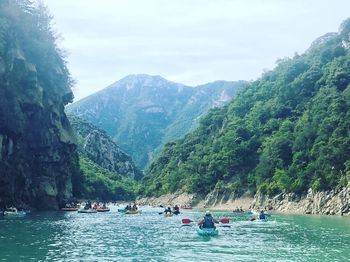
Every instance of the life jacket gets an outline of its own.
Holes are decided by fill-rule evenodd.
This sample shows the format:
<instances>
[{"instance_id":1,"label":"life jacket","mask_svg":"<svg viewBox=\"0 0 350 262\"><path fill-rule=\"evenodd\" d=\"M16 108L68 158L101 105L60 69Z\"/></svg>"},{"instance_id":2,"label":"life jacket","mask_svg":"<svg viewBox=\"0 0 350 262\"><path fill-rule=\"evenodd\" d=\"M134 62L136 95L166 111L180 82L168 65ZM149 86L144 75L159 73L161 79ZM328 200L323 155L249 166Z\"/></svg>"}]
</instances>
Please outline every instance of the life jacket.
<instances>
[{"instance_id":1,"label":"life jacket","mask_svg":"<svg viewBox=\"0 0 350 262\"><path fill-rule=\"evenodd\" d=\"M259 215L259 219L266 219L266 215L264 213L260 213Z\"/></svg>"},{"instance_id":2,"label":"life jacket","mask_svg":"<svg viewBox=\"0 0 350 262\"><path fill-rule=\"evenodd\" d=\"M204 216L204 219L203 228L214 228L215 226L213 221L213 217L211 216Z\"/></svg>"}]
</instances>

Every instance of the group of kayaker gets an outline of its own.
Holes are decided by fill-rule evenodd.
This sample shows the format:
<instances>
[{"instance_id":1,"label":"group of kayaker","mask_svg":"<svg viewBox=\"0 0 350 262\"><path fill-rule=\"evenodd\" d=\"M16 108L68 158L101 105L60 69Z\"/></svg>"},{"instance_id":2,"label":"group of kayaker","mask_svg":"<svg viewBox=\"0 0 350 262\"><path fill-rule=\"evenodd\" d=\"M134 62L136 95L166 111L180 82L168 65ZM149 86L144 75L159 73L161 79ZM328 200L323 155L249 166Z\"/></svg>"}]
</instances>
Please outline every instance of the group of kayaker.
<instances>
[{"instance_id":1,"label":"group of kayaker","mask_svg":"<svg viewBox=\"0 0 350 262\"><path fill-rule=\"evenodd\" d=\"M233 212L238 213L243 213L244 211L242 207L238 207L240 208L236 207L233 211Z\"/></svg>"},{"instance_id":2,"label":"group of kayaker","mask_svg":"<svg viewBox=\"0 0 350 262\"><path fill-rule=\"evenodd\" d=\"M166 209L165 207L164 214L173 214L177 215L180 214L180 209L178 205L175 205L172 210L170 206L169 205Z\"/></svg>"},{"instance_id":3,"label":"group of kayaker","mask_svg":"<svg viewBox=\"0 0 350 262\"><path fill-rule=\"evenodd\" d=\"M138 209L137 205L135 202L133 205L129 204L125 207L125 210L128 211L137 211Z\"/></svg>"},{"instance_id":4,"label":"group of kayaker","mask_svg":"<svg viewBox=\"0 0 350 262\"><path fill-rule=\"evenodd\" d=\"M88 200L85 205L84 208L84 210L95 209L95 210L98 209L108 209L108 208L105 202L101 203L96 202L92 204L90 200Z\"/></svg>"}]
</instances>

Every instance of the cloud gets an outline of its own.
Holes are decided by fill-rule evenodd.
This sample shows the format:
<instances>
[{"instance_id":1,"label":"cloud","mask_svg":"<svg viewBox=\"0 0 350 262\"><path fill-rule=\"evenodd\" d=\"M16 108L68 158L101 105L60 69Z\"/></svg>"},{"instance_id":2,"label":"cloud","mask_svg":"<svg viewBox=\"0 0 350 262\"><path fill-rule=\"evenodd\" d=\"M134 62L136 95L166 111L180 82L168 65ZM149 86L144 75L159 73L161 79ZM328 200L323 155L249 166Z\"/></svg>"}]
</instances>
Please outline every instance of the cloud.
<instances>
[{"instance_id":1,"label":"cloud","mask_svg":"<svg viewBox=\"0 0 350 262\"><path fill-rule=\"evenodd\" d=\"M277 58L291 56L296 52L302 53L315 38L330 31L336 31L342 20L347 18L350 7L350 1L346 0L321 1L311 0L307 1L299 0L292 1L280 0L179 0L175 1L153 0L130 0L126 1L116 0L59 0L44 0L54 16L57 30L62 33L64 39L60 44L69 51L69 68L77 83L75 94L78 99L92 93L129 74L142 73L161 75L171 80L193 85L221 79L232 80L244 79L249 80L258 77L265 68L272 68Z\"/></svg>"}]
</instances>

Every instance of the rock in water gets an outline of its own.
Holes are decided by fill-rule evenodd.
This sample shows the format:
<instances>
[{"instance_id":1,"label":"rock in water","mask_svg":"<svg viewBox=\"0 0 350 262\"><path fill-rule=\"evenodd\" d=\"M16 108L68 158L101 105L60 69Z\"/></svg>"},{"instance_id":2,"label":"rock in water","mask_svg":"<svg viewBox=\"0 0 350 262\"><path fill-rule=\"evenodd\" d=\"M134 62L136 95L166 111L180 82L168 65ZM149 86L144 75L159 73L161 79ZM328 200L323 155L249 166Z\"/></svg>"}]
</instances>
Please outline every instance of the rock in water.
<instances>
[{"instance_id":1,"label":"rock in water","mask_svg":"<svg viewBox=\"0 0 350 262\"><path fill-rule=\"evenodd\" d=\"M63 59L55 43L54 37L48 24L49 18L45 13L29 4L12 1L1 1L0 6L0 164L0 205L30 206L39 209L57 209L59 204L71 197L72 191L71 177L79 172L75 138L68 120L64 111L64 106L73 99L73 95L70 86L71 80Z\"/></svg>"}]
</instances>

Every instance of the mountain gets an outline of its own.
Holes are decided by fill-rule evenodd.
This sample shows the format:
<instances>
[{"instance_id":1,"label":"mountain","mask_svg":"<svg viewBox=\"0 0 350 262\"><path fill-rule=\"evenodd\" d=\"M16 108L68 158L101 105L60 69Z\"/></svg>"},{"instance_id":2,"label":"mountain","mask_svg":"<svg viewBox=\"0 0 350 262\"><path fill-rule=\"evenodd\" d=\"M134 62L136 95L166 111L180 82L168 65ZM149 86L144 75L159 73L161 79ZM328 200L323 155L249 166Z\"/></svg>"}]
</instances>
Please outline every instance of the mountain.
<instances>
[{"instance_id":1,"label":"mountain","mask_svg":"<svg viewBox=\"0 0 350 262\"><path fill-rule=\"evenodd\" d=\"M73 95L70 87L72 82L62 52L57 48L54 35L49 25L50 17L42 6L37 7L29 1L16 1L2 0L0 4L0 209L12 205L19 207L33 207L39 209L56 209L67 201L72 195L72 179L79 174L78 158L74 133L64 112L64 106L73 100Z\"/></svg>"},{"instance_id":2,"label":"mountain","mask_svg":"<svg viewBox=\"0 0 350 262\"><path fill-rule=\"evenodd\" d=\"M213 191L220 192L228 191L237 196L245 194L252 195L256 192L270 196L288 192L306 196L308 190L315 192L346 188L350 181L350 28L350 18L342 23L338 33L331 33L317 39L304 54L279 60L275 69L266 73L260 78L239 91L227 106L211 110L200 122L199 127L182 139L166 144L159 156L151 165L148 173L144 180L143 195L156 196L178 191L205 195Z\"/></svg>"},{"instance_id":3,"label":"mountain","mask_svg":"<svg viewBox=\"0 0 350 262\"><path fill-rule=\"evenodd\" d=\"M137 165L141 168L145 168L159 148L166 142L175 138L180 138L198 124L198 120L210 107L220 106L228 102L238 89L245 83L244 81L232 82L220 81L201 86L195 88L168 81L160 76L140 75L129 75L101 91L68 106L66 111L88 121L106 131L125 152L132 156Z\"/></svg>"},{"instance_id":4,"label":"mountain","mask_svg":"<svg viewBox=\"0 0 350 262\"><path fill-rule=\"evenodd\" d=\"M106 133L106 132L96 127L90 123L73 115L69 115L68 117L71 124L78 137L78 147L79 151L83 156L103 168L111 172L117 173L123 177L127 177L138 180L142 177L142 172L137 169L130 156L124 153Z\"/></svg>"}]
</instances>

